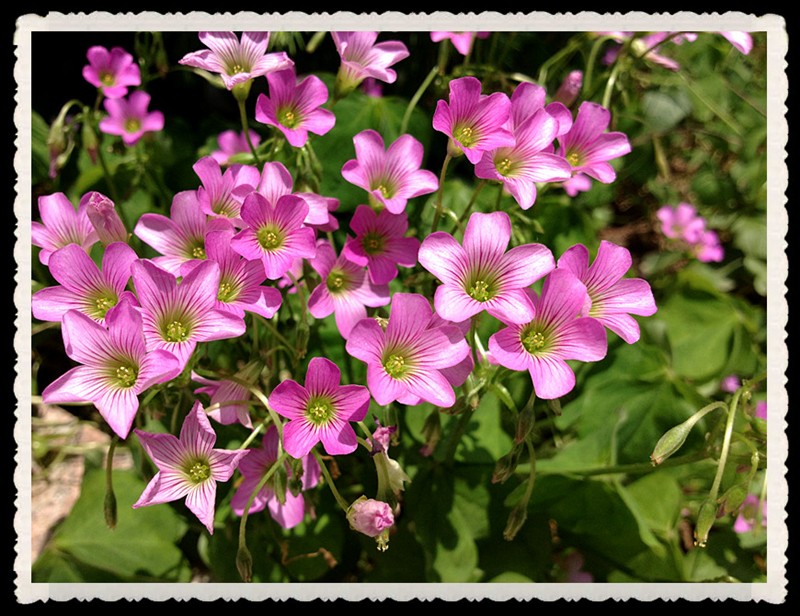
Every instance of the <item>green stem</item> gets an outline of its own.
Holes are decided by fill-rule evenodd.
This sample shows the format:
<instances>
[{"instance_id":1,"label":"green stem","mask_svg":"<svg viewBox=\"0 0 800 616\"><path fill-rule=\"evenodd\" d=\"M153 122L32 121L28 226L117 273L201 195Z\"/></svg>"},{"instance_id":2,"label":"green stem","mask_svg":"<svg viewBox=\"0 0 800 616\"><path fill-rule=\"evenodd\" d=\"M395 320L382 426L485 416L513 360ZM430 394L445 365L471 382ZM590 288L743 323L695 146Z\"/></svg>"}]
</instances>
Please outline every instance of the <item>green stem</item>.
<instances>
[{"instance_id":1,"label":"green stem","mask_svg":"<svg viewBox=\"0 0 800 616\"><path fill-rule=\"evenodd\" d=\"M610 109L611 94L614 86L621 66L621 62L616 62L612 70L608 80L606 84L602 101L602 106L606 109Z\"/></svg>"},{"instance_id":2,"label":"green stem","mask_svg":"<svg viewBox=\"0 0 800 616\"><path fill-rule=\"evenodd\" d=\"M414 109L425 91L429 87L433 80L439 72L439 67L435 66L428 74L410 101L403 116L400 127L400 134L406 133L409 121Z\"/></svg>"},{"instance_id":3,"label":"green stem","mask_svg":"<svg viewBox=\"0 0 800 616\"><path fill-rule=\"evenodd\" d=\"M324 461L318 451L314 450L312 451L317 460L323 475L336 501L345 513L349 510L349 505L343 498L338 491Z\"/></svg>"},{"instance_id":4,"label":"green stem","mask_svg":"<svg viewBox=\"0 0 800 616\"><path fill-rule=\"evenodd\" d=\"M262 421L253 429L251 433L238 449L242 450L247 449L251 443L255 440L256 436L263 430L266 422Z\"/></svg>"},{"instance_id":5,"label":"green stem","mask_svg":"<svg viewBox=\"0 0 800 616\"><path fill-rule=\"evenodd\" d=\"M246 141L259 169L261 168L261 164L260 159L250 137L249 130L249 125L245 105L245 100L237 97L237 99L240 115L241 124Z\"/></svg>"},{"instance_id":6,"label":"green stem","mask_svg":"<svg viewBox=\"0 0 800 616\"><path fill-rule=\"evenodd\" d=\"M616 474L641 474L651 472L655 470L652 464L648 463L635 463L618 465L591 469L583 469L564 471L551 471L549 474L562 474L577 475L583 477ZM683 465L707 459L706 451L702 451L677 458L671 458L666 460L656 468L670 467ZM548 472L542 469L541 473L548 474Z\"/></svg>"},{"instance_id":7,"label":"green stem","mask_svg":"<svg viewBox=\"0 0 800 616\"><path fill-rule=\"evenodd\" d=\"M438 224L443 212L443 202L444 182L447 169L452 158L451 154L447 153L444 160L440 174L439 181L439 187L437 196L436 207L431 229L431 234L437 230Z\"/></svg>"},{"instance_id":8,"label":"green stem","mask_svg":"<svg viewBox=\"0 0 800 616\"><path fill-rule=\"evenodd\" d=\"M98 140L97 157L103 171L104 176L112 201L118 205L118 209L123 217L123 221L127 229L132 229L130 222L127 218L124 208L119 207L120 202L119 198L119 194L114 183L108 166L103 153L103 149L101 143L102 136L98 134Z\"/></svg>"},{"instance_id":9,"label":"green stem","mask_svg":"<svg viewBox=\"0 0 800 616\"><path fill-rule=\"evenodd\" d=\"M112 529L116 527L117 519L117 505L113 485L113 463L114 453L119 439L118 435L114 435L110 443L107 455L106 463L105 476L106 489L104 505L104 513L107 526Z\"/></svg>"},{"instance_id":10,"label":"green stem","mask_svg":"<svg viewBox=\"0 0 800 616\"><path fill-rule=\"evenodd\" d=\"M483 179L478 184L474 190L470 199L470 200L452 230L451 234L455 233L456 230L461 228L467 216L468 216L477 200L478 195L487 183L487 180Z\"/></svg>"},{"instance_id":11,"label":"green stem","mask_svg":"<svg viewBox=\"0 0 800 616\"><path fill-rule=\"evenodd\" d=\"M739 389L734 395L728 411L728 415L723 439L723 443L717 470L711 490L710 495L710 500L716 500L718 495L719 489L726 464L728 456L733 428L736 411L741 394L743 390Z\"/></svg>"},{"instance_id":12,"label":"green stem","mask_svg":"<svg viewBox=\"0 0 800 616\"><path fill-rule=\"evenodd\" d=\"M580 37L573 37L561 50L552 56L541 65L537 81L538 84L544 86L547 79L549 70L553 65L574 52L581 46Z\"/></svg>"},{"instance_id":13,"label":"green stem","mask_svg":"<svg viewBox=\"0 0 800 616\"><path fill-rule=\"evenodd\" d=\"M609 40L611 40L611 37L605 36L601 36L596 40L591 49L583 81L584 86L584 91L590 92L594 72L594 68L599 51L603 44Z\"/></svg>"}]
</instances>

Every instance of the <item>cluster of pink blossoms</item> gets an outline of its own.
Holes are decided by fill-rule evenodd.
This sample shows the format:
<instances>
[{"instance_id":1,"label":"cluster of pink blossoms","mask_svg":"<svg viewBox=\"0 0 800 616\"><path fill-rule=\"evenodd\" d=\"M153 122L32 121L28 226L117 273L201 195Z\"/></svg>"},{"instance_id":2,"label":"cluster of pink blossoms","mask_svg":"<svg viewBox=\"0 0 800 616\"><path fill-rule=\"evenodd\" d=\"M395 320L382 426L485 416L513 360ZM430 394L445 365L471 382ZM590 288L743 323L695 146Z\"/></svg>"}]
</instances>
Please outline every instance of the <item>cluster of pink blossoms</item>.
<instances>
[{"instance_id":1,"label":"cluster of pink blossoms","mask_svg":"<svg viewBox=\"0 0 800 616\"><path fill-rule=\"evenodd\" d=\"M179 437L133 430L158 469L135 507L186 498L186 504L212 533L216 482L229 480L238 466L244 478L231 503L236 513L265 509L287 529L304 519L303 494L276 494L273 482L252 493L281 450L303 462L302 489L311 489L320 477L313 451L319 443L329 456L355 452L358 442L351 423L365 420L371 401L413 406L425 402L448 409L479 360L530 373L536 397L551 399L569 394L576 382L568 360L597 361L606 356L608 329L630 344L640 337L635 315L650 316L657 310L647 282L626 277L632 259L625 248L601 241L593 263L587 247L575 244L557 260L545 245L532 243L511 247L511 219L504 211L471 214L460 243L450 233L433 232L422 240L408 236L407 202L440 189L436 175L422 168L423 145L408 133L387 144L377 131L366 130L352 137L355 157L342 165L342 178L363 190L366 202L356 206L343 247L333 245L326 233L339 229L338 199L296 190L290 170L277 160L258 166L230 162L231 155L244 149L245 132L220 135L221 152L196 161L197 187L174 195L169 216L147 212L131 232L157 254L151 258L139 257L127 242L129 236L109 199L95 191L84 196L77 210L61 192L39 199L42 223L33 223L33 242L58 284L33 294L34 317L61 323L66 354L78 364L43 390L44 403L93 403L115 433L125 440L131 431L139 406L138 394L187 372L199 386L194 393L208 396L214 410L206 412L198 399L185 419ZM451 81L449 101L439 100L432 126L448 135L450 156L466 155L479 178L499 181L524 210L533 206L538 182L563 182L582 175L608 184L617 177L610 161L631 151L626 135L608 131L610 112L595 103L583 102L575 117L561 101L547 104L544 88L523 82L512 93L482 94L478 78L464 77ZM332 315L349 354L366 364L366 384L342 384L339 368L326 357L311 357L304 380L285 379L268 394L268 408L287 421L268 430L260 448L232 451L214 449L216 436L209 420L252 427L247 383L257 386L260 365L247 363L230 379L212 380L195 371L198 345L245 335L247 318L273 319L283 305L284 294L306 287L308 313L318 320ZM312 75L299 80L288 55L266 53L268 33L202 33L199 38L209 49L186 55L180 63L218 74L227 88L237 93L254 78L266 77L270 91L256 102L256 119L280 131L292 147L303 147L312 134L323 135L335 124L324 83ZM332 33L342 61L335 96L341 96L369 77L391 84L397 76L390 67L409 54L401 42L376 43L377 32ZM353 505L347 516L354 528L372 536L383 536L395 512L369 498ZM389 291L401 268L414 268L418 263L438 281L433 301L420 293ZM470 323L484 313L498 324L484 355L471 352ZM120 60L97 80L119 97L131 71L119 68ZM105 247L100 267L87 253L99 241ZM148 104L137 91L129 102L141 111ZM135 143L133 125L125 125L124 140ZM376 309L384 309L389 318L376 320Z\"/></svg>"},{"instance_id":2,"label":"cluster of pink blossoms","mask_svg":"<svg viewBox=\"0 0 800 616\"><path fill-rule=\"evenodd\" d=\"M136 90L128 96L128 87L141 86L141 75L139 67L134 61L133 56L119 46L109 50L100 46L92 46L87 53L88 64L83 68L83 76L91 84L98 88L99 93L104 97L103 105L108 114L99 123L100 130L111 135L120 136L126 146L134 146L145 133L163 130L165 116L159 111L149 111L150 95L142 90Z\"/></svg>"},{"instance_id":3,"label":"cluster of pink blossoms","mask_svg":"<svg viewBox=\"0 0 800 616\"><path fill-rule=\"evenodd\" d=\"M705 218L699 215L696 208L688 203L682 202L674 206L670 205L661 206L656 214L661 224L661 231L668 238L686 246L690 254L702 262L721 262L724 257L724 249L716 232L707 228Z\"/></svg>"},{"instance_id":4,"label":"cluster of pink blossoms","mask_svg":"<svg viewBox=\"0 0 800 616\"><path fill-rule=\"evenodd\" d=\"M510 97L501 92L482 94L482 83L476 77L462 77L451 81L449 87L449 101L439 100L433 119L433 127L448 136L448 153L452 156L464 155L475 167L475 175L483 179L500 181L522 209L528 210L534 203L537 195L537 183L552 182L567 182L575 178L587 177L603 183L611 183L617 178L610 161L630 152L631 147L626 134L609 130L610 112L597 103L586 101L579 105L575 118L564 103L556 101L548 103L545 88L526 82L519 84Z\"/></svg>"}]
</instances>

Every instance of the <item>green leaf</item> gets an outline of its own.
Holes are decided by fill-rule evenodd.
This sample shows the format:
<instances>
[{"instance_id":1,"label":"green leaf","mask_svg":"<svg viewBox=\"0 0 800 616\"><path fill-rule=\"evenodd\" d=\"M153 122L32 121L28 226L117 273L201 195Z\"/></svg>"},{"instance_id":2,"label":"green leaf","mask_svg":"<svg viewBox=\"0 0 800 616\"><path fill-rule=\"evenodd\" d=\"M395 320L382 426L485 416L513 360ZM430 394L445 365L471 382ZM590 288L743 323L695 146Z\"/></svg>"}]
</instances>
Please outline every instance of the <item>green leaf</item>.
<instances>
[{"instance_id":1,"label":"green leaf","mask_svg":"<svg viewBox=\"0 0 800 616\"><path fill-rule=\"evenodd\" d=\"M40 114L32 110L31 117L31 183L35 185L48 179L49 175L49 150L47 144L47 140L49 132L49 127Z\"/></svg>"},{"instance_id":2,"label":"green leaf","mask_svg":"<svg viewBox=\"0 0 800 616\"><path fill-rule=\"evenodd\" d=\"M134 510L132 506L146 486L133 471L115 469L113 478L118 507L117 527L113 531L106 526L103 514L103 505L105 494L105 472L101 469L87 469L81 489L81 494L70 514L57 529L47 549L59 554L71 567L62 566L50 571L85 571L87 567L100 571L104 580L113 579L127 581L185 581L189 575L182 551L176 545L186 530L186 524L169 505L159 505Z\"/></svg>"},{"instance_id":3,"label":"green leaf","mask_svg":"<svg viewBox=\"0 0 800 616\"><path fill-rule=\"evenodd\" d=\"M683 120L692 110L691 100L684 90L673 90L668 92L664 91L647 91L642 96L642 102L645 119L653 132L665 132L673 128Z\"/></svg>"},{"instance_id":4,"label":"green leaf","mask_svg":"<svg viewBox=\"0 0 800 616\"><path fill-rule=\"evenodd\" d=\"M674 477L664 471L659 471L647 475L620 489L628 494L649 528L663 537L673 533L680 517L681 506L683 501L680 486Z\"/></svg>"}]
</instances>

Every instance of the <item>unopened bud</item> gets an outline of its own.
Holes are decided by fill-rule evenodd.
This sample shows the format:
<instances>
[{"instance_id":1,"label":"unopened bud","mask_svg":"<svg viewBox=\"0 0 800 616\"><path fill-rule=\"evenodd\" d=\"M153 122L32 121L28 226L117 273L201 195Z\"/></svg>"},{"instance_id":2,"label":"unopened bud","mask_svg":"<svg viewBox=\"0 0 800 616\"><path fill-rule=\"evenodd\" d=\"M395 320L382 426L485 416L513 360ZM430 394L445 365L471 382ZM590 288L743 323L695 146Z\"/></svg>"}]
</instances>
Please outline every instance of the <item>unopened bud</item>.
<instances>
[{"instance_id":1,"label":"unopened bud","mask_svg":"<svg viewBox=\"0 0 800 616\"><path fill-rule=\"evenodd\" d=\"M718 501L722 508L723 513L727 514L736 512L740 509L746 498L748 493L746 487L741 484L738 484L733 486L729 489L720 497Z\"/></svg>"},{"instance_id":2,"label":"unopened bud","mask_svg":"<svg viewBox=\"0 0 800 616\"><path fill-rule=\"evenodd\" d=\"M523 443L527 438L533 428L535 421L535 416L533 406L532 404L527 404L519 414L514 440L515 444Z\"/></svg>"},{"instance_id":3,"label":"unopened bud","mask_svg":"<svg viewBox=\"0 0 800 616\"><path fill-rule=\"evenodd\" d=\"M241 578L245 582L250 582L252 579L252 571L253 559L246 545L240 544L236 557L236 566Z\"/></svg>"},{"instance_id":4,"label":"unopened bud","mask_svg":"<svg viewBox=\"0 0 800 616\"><path fill-rule=\"evenodd\" d=\"M361 496L351 504L347 511L347 519L352 529L365 535L374 538L378 541L379 547L383 546L382 552L388 543L388 530L394 525L394 515L389 504L375 499L369 499L365 496Z\"/></svg>"},{"instance_id":5,"label":"unopened bud","mask_svg":"<svg viewBox=\"0 0 800 616\"><path fill-rule=\"evenodd\" d=\"M513 447L510 452L506 454L497 461L494 472L491 479L492 483L503 483L514 474L520 459L523 448L522 443L516 443Z\"/></svg>"},{"instance_id":6,"label":"unopened bud","mask_svg":"<svg viewBox=\"0 0 800 616\"><path fill-rule=\"evenodd\" d=\"M251 78L246 81L238 83L233 87L232 92L237 101L244 103L248 98L252 83Z\"/></svg>"},{"instance_id":7,"label":"unopened bud","mask_svg":"<svg viewBox=\"0 0 800 616\"><path fill-rule=\"evenodd\" d=\"M282 463L276 470L270 480L275 494L281 506L286 505L286 494L288 487L288 478L285 466Z\"/></svg>"},{"instance_id":8,"label":"unopened bud","mask_svg":"<svg viewBox=\"0 0 800 616\"><path fill-rule=\"evenodd\" d=\"M650 457L654 467L660 464L666 459L676 452L684 443L694 425L695 422L690 419L685 422L674 427L664 433L657 443Z\"/></svg>"},{"instance_id":9,"label":"unopened bud","mask_svg":"<svg viewBox=\"0 0 800 616\"><path fill-rule=\"evenodd\" d=\"M107 526L112 530L116 528L117 522L117 501L113 489L107 489L105 494L104 503L104 516Z\"/></svg>"},{"instance_id":10,"label":"unopened bud","mask_svg":"<svg viewBox=\"0 0 800 616\"><path fill-rule=\"evenodd\" d=\"M93 164L97 163L99 143L97 136L93 128L88 123L84 122L81 128L81 140L82 144L90 158Z\"/></svg>"},{"instance_id":11,"label":"unopened bud","mask_svg":"<svg viewBox=\"0 0 800 616\"><path fill-rule=\"evenodd\" d=\"M518 504L514 507L509 515L503 534L504 539L508 541L512 541L521 529L527 518L527 501Z\"/></svg>"},{"instance_id":12,"label":"unopened bud","mask_svg":"<svg viewBox=\"0 0 800 616\"><path fill-rule=\"evenodd\" d=\"M695 527L694 534L695 545L699 547L705 547L707 543L709 533L717 517L717 505L712 499L706 499L701 506L698 515Z\"/></svg>"},{"instance_id":13,"label":"unopened bud","mask_svg":"<svg viewBox=\"0 0 800 616\"><path fill-rule=\"evenodd\" d=\"M124 224L115 209L114 203L106 196L98 192L93 191L85 194L81 200L81 207L85 207L88 216L101 242L105 246L115 242L127 242L128 234Z\"/></svg>"},{"instance_id":14,"label":"unopened bud","mask_svg":"<svg viewBox=\"0 0 800 616\"><path fill-rule=\"evenodd\" d=\"M576 70L569 73L563 81L555 94L553 100L561 103L568 107L574 103L578 96L582 87L583 78L583 74L581 70Z\"/></svg>"}]
</instances>

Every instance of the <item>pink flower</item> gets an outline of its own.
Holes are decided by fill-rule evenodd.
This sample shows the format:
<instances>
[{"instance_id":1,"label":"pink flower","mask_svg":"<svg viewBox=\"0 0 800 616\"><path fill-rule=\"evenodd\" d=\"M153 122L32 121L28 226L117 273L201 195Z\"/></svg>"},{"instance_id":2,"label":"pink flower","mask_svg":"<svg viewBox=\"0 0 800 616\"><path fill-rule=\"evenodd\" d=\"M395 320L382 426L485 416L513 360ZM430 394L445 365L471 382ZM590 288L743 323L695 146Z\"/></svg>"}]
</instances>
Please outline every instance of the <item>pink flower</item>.
<instances>
[{"instance_id":1,"label":"pink flower","mask_svg":"<svg viewBox=\"0 0 800 616\"><path fill-rule=\"evenodd\" d=\"M761 400L756 402L754 415L755 417L767 421L767 404L765 400Z\"/></svg>"},{"instance_id":2,"label":"pink flower","mask_svg":"<svg viewBox=\"0 0 800 616\"><path fill-rule=\"evenodd\" d=\"M316 257L309 262L323 281L312 290L308 303L309 312L316 318L321 319L334 314L337 327L343 338L347 339L356 323L367 317L366 307L386 306L390 300L390 291L387 283L377 284L371 282L364 267L347 259L346 255L342 254L337 257L333 248L327 240L322 239L317 242Z\"/></svg>"},{"instance_id":3,"label":"pink flower","mask_svg":"<svg viewBox=\"0 0 800 616\"><path fill-rule=\"evenodd\" d=\"M133 507L137 508L179 500L185 497L186 505L212 535L214 530L214 519L217 482L227 482L248 450L235 450L215 449L216 435L200 403L196 402L185 419L178 438L171 434L148 433L138 429L134 431L142 446L159 470L152 478Z\"/></svg>"},{"instance_id":4,"label":"pink flower","mask_svg":"<svg viewBox=\"0 0 800 616\"><path fill-rule=\"evenodd\" d=\"M48 385L42 393L43 401L48 404L92 402L113 431L122 439L126 439L139 406L138 395L154 384L169 381L181 372L179 362L172 354L164 350L146 348L141 315L130 300L125 299L107 313L104 325L76 310L68 310L61 321L66 354L79 364Z\"/></svg>"},{"instance_id":5,"label":"pink flower","mask_svg":"<svg viewBox=\"0 0 800 616\"><path fill-rule=\"evenodd\" d=\"M690 244L698 243L705 229L705 220L699 215L693 205L681 202L676 206L664 205L657 212L657 217L661 222L661 232L670 239L681 239Z\"/></svg>"},{"instance_id":6,"label":"pink flower","mask_svg":"<svg viewBox=\"0 0 800 616\"><path fill-rule=\"evenodd\" d=\"M267 278L274 280L281 278L291 267L296 258L313 258L316 252L315 231L302 223L308 212L308 206L302 198L292 195L281 196L273 203L257 192L252 192L245 198L241 211L241 217L247 226L235 235L231 240L231 247L248 260L262 260Z\"/></svg>"},{"instance_id":7,"label":"pink flower","mask_svg":"<svg viewBox=\"0 0 800 616\"><path fill-rule=\"evenodd\" d=\"M246 505L261 479L278 458L278 433L275 426L270 426L263 439L261 448L247 450L247 455L242 458L238 468L243 476L243 480L232 497L231 508L236 515L242 516ZM288 529L296 526L303 521L306 513L306 504L302 493L295 495L287 487L282 499L278 497L274 483L269 481L259 491L253 499L249 512L254 513L268 509L271 517L282 527ZM321 473L319 465L315 457L310 454L303 457L302 462L303 469L301 485L303 491L309 490L317 485ZM287 462L286 468L289 481L293 480L291 467Z\"/></svg>"},{"instance_id":8,"label":"pink flower","mask_svg":"<svg viewBox=\"0 0 800 616\"><path fill-rule=\"evenodd\" d=\"M572 174L571 166L563 158L552 153L552 143L559 133L560 124L544 107L544 89L531 83L521 83L515 90L511 99L512 110L508 127L514 135L515 144L484 152L480 160L475 166L475 175L480 178L497 180L503 183L506 190L511 193L522 209L527 210L534 204L537 192L536 184L543 182L556 182L569 179Z\"/></svg>"},{"instance_id":9,"label":"pink flower","mask_svg":"<svg viewBox=\"0 0 800 616\"><path fill-rule=\"evenodd\" d=\"M76 244L88 253L91 248L98 240L98 236L87 214L87 203L81 203L76 210L65 194L60 192L49 195L39 196L38 205L41 222L31 221L31 243L40 248L39 259L42 264L47 266L51 255L59 249L70 244Z\"/></svg>"},{"instance_id":10,"label":"pink flower","mask_svg":"<svg viewBox=\"0 0 800 616\"><path fill-rule=\"evenodd\" d=\"M430 35L432 42L438 42L449 39L458 52L462 55L466 56L471 50L473 43L476 38L485 39L489 36L490 32L459 32L437 31L432 31Z\"/></svg>"},{"instance_id":11,"label":"pink flower","mask_svg":"<svg viewBox=\"0 0 800 616\"><path fill-rule=\"evenodd\" d=\"M106 196L98 192L85 193L81 200L81 204L85 202L86 212L103 246L107 246L115 242L128 242L128 233L126 228L115 208L114 203Z\"/></svg>"},{"instance_id":12,"label":"pink flower","mask_svg":"<svg viewBox=\"0 0 800 616\"><path fill-rule=\"evenodd\" d=\"M394 516L391 507L385 502L373 499L368 499L363 496L350 505L346 515L352 529L365 535L371 537L378 537L394 525Z\"/></svg>"},{"instance_id":13,"label":"pink flower","mask_svg":"<svg viewBox=\"0 0 800 616\"><path fill-rule=\"evenodd\" d=\"M449 136L448 151L451 155L464 154L471 163L475 164L480 160L484 152L503 147L513 147L515 143L514 135L505 126L510 114L511 102L507 95L501 92L485 95L481 94L482 83L475 77L468 76L452 80L449 85L449 101L439 100L433 117L433 128Z\"/></svg>"},{"instance_id":14,"label":"pink flower","mask_svg":"<svg viewBox=\"0 0 800 616\"><path fill-rule=\"evenodd\" d=\"M762 501L755 494L749 494L746 498L734 523L733 528L734 532L739 533L744 533L752 531L757 528L766 526L767 518L767 503L766 499ZM761 510L759 517L759 501Z\"/></svg>"},{"instance_id":15,"label":"pink flower","mask_svg":"<svg viewBox=\"0 0 800 616\"><path fill-rule=\"evenodd\" d=\"M342 168L341 172L344 179L368 192L370 201L374 207L385 207L393 214L400 214L405 210L408 200L418 196L435 192L438 187L438 178L431 172L420 168L423 157L423 146L417 139L408 134L401 135L385 150L382 136L370 128L359 133L353 137L357 159L347 161Z\"/></svg>"},{"instance_id":16,"label":"pink flower","mask_svg":"<svg viewBox=\"0 0 800 616\"><path fill-rule=\"evenodd\" d=\"M610 122L610 112L599 104L588 101L584 101L579 108L572 128L565 134L558 137L559 146L556 153L564 157L571 166L574 173L583 173L600 182L608 184L616 180L616 172L609 161L620 157L631 152L631 146L626 134L619 132L606 132Z\"/></svg>"},{"instance_id":17,"label":"pink flower","mask_svg":"<svg viewBox=\"0 0 800 616\"><path fill-rule=\"evenodd\" d=\"M699 239L692 247L692 252L700 262L721 262L724 258L724 249L716 232L709 230L704 230Z\"/></svg>"},{"instance_id":18,"label":"pink flower","mask_svg":"<svg viewBox=\"0 0 800 616\"><path fill-rule=\"evenodd\" d=\"M340 385L340 370L332 361L321 357L315 357L310 360L304 386L291 379L284 380L275 387L269 396L268 403L277 413L290 420L283 428L284 450L293 457L299 459L307 455L320 441L328 455L343 455L351 453L357 448L356 434L349 422L363 421L369 408L370 398L368 389L361 385Z\"/></svg>"},{"instance_id":19,"label":"pink flower","mask_svg":"<svg viewBox=\"0 0 800 616\"><path fill-rule=\"evenodd\" d=\"M332 37L341 62L336 78L335 93L335 98L340 98L350 92L369 76L385 83L394 83L397 77L396 72L390 67L407 57L410 53L404 43L397 41L376 42L379 32L362 31L354 32L331 32Z\"/></svg>"},{"instance_id":20,"label":"pink flower","mask_svg":"<svg viewBox=\"0 0 800 616\"><path fill-rule=\"evenodd\" d=\"M208 341L238 337L246 331L243 318L216 308L217 296L219 290L220 266L212 261L203 261L178 282L177 278L148 259L140 259L132 264L132 275L143 318L144 332L148 350L163 349L178 357L181 370L185 368L198 343Z\"/></svg>"},{"instance_id":21,"label":"pink flower","mask_svg":"<svg viewBox=\"0 0 800 616\"><path fill-rule=\"evenodd\" d=\"M202 210L198 201L196 191L187 190L177 193L173 198L169 217L159 214L149 212L142 215L134 229L134 233L140 240L160 254L152 259L154 263L177 277L180 273L180 267L188 260L206 258L205 245L206 234L210 231L229 228L231 224L226 218L209 218Z\"/></svg>"},{"instance_id":22,"label":"pink flower","mask_svg":"<svg viewBox=\"0 0 800 616\"><path fill-rule=\"evenodd\" d=\"M748 55L752 49L753 45L752 35L748 32L740 31L726 31L718 33L725 38L739 51L743 54Z\"/></svg>"},{"instance_id":23,"label":"pink flower","mask_svg":"<svg viewBox=\"0 0 800 616\"><path fill-rule=\"evenodd\" d=\"M272 72L289 68L294 64L285 52L266 53L270 36L270 32L242 32L240 41L234 32L199 32L199 39L208 49L192 52L179 59L180 64L198 68L220 75L226 88L231 91L235 86Z\"/></svg>"},{"instance_id":24,"label":"pink flower","mask_svg":"<svg viewBox=\"0 0 800 616\"><path fill-rule=\"evenodd\" d=\"M420 241L413 237L404 237L409 225L406 214L393 214L387 210L376 213L370 206L358 205L349 226L356 233L355 237L348 237L343 250L343 255L349 260L358 265L367 267L370 279L375 284L386 284L398 276L397 264L408 268L416 266Z\"/></svg>"},{"instance_id":25,"label":"pink flower","mask_svg":"<svg viewBox=\"0 0 800 616\"><path fill-rule=\"evenodd\" d=\"M454 389L441 370L457 365L470 353L470 349L460 329L454 325L448 324L432 328L428 326L434 314L427 299L423 295L407 293L394 293L390 315L385 330L373 319L364 319L358 322L351 332L346 344L346 352L367 364L367 383L370 391L378 404L383 405L407 396L414 396L446 409L455 403Z\"/></svg>"},{"instance_id":26,"label":"pink flower","mask_svg":"<svg viewBox=\"0 0 800 616\"><path fill-rule=\"evenodd\" d=\"M106 98L120 98L126 95L130 86L139 86L141 82L141 76L139 66L135 63L133 56L120 47L115 47L109 50L101 46L91 46L86 53L89 64L83 67L82 75L89 83L98 88Z\"/></svg>"},{"instance_id":27,"label":"pink flower","mask_svg":"<svg viewBox=\"0 0 800 616\"><path fill-rule=\"evenodd\" d=\"M582 173L576 173L570 178L566 180L561 184L568 196L575 198L580 192L585 192L591 189L592 182L590 177Z\"/></svg>"},{"instance_id":28,"label":"pink flower","mask_svg":"<svg viewBox=\"0 0 800 616\"><path fill-rule=\"evenodd\" d=\"M253 312L267 319L272 318L280 307L282 302L282 296L278 289L262 285L266 278L263 263L259 260L246 260L230 246L235 231L230 228L209 232L206 237L206 259L216 262L220 268L220 281L217 296L216 308L244 318L245 312ZM181 268L181 275L185 276L203 260L193 260L185 262Z\"/></svg>"},{"instance_id":29,"label":"pink flower","mask_svg":"<svg viewBox=\"0 0 800 616\"><path fill-rule=\"evenodd\" d=\"M585 285L570 270L557 268L545 278L541 296L529 289L528 293L535 307L535 318L526 324L506 323L507 327L489 337L488 346L494 362L513 370L529 370L536 396L543 399L554 399L566 395L575 387L575 375L566 360L597 361L605 357L607 350L606 332L602 324L594 318L582 316L589 301Z\"/></svg>"},{"instance_id":30,"label":"pink flower","mask_svg":"<svg viewBox=\"0 0 800 616\"><path fill-rule=\"evenodd\" d=\"M567 555L559 559L559 564L563 570L564 582L571 583L590 583L594 581L594 576L589 572L583 570L584 562L584 558L583 554L575 550L571 550Z\"/></svg>"},{"instance_id":31,"label":"pink flower","mask_svg":"<svg viewBox=\"0 0 800 616\"><path fill-rule=\"evenodd\" d=\"M250 383L256 386L262 367L258 361L253 361L237 372L235 380L227 378L216 380L206 378L192 371L191 376L192 380L204 386L194 390L194 394L207 394L210 398L209 408L216 407L206 412L211 418L224 425L238 423L248 428L252 428L248 402L252 395L250 389L241 383Z\"/></svg>"},{"instance_id":32,"label":"pink flower","mask_svg":"<svg viewBox=\"0 0 800 616\"><path fill-rule=\"evenodd\" d=\"M459 323L485 310L493 317L515 323L526 323L534 317L534 310L525 289L555 268L554 258L548 248L540 244L527 244L506 250L511 237L511 222L507 213L499 211L491 213L472 213L464 232L463 247L449 234L444 232L432 233L422 241L418 257L420 264L443 283L436 289L434 300L437 313L446 320Z\"/></svg>"},{"instance_id":33,"label":"pink flower","mask_svg":"<svg viewBox=\"0 0 800 616\"><path fill-rule=\"evenodd\" d=\"M636 56L673 71L680 71L680 64L673 59L660 53L661 45L668 40L674 43L679 44L686 40L692 41L696 39L696 34L691 34L672 36L677 33L664 31L647 33L625 32L607 32L599 33L609 35L620 43L608 50L603 59L605 64L612 64L618 56L624 42L631 41L631 49Z\"/></svg>"},{"instance_id":34,"label":"pink flower","mask_svg":"<svg viewBox=\"0 0 800 616\"><path fill-rule=\"evenodd\" d=\"M202 185L196 192L198 204L203 213L214 218L222 218L229 219L235 226L240 227L244 224L239 217L243 195L254 190L260 179L258 168L249 165L235 164L230 166L223 172L220 164L211 156L207 156L200 159L193 165L193 169L201 181Z\"/></svg>"},{"instance_id":35,"label":"pink flower","mask_svg":"<svg viewBox=\"0 0 800 616\"><path fill-rule=\"evenodd\" d=\"M209 155L221 165L226 165L230 164L230 160L234 155L242 153L249 153L250 151L244 132L239 132L232 130L227 130L222 132L218 136L217 141L219 149L211 152ZM250 139L254 147L258 146L261 140L261 136L250 128L249 133Z\"/></svg>"},{"instance_id":36,"label":"pink flower","mask_svg":"<svg viewBox=\"0 0 800 616\"><path fill-rule=\"evenodd\" d=\"M586 287L592 306L587 316L593 317L630 344L636 342L640 336L639 325L631 315L650 316L656 313L657 309L650 286L645 280L624 277L632 265L631 253L625 248L604 240L600 244L594 263L589 266L589 251L584 245L578 244L567 250L558 261L557 268L570 270Z\"/></svg>"},{"instance_id":37,"label":"pink flower","mask_svg":"<svg viewBox=\"0 0 800 616\"><path fill-rule=\"evenodd\" d=\"M725 392L729 393L733 393L741 386L741 382L738 376L733 374L727 376L721 381L720 385L720 389Z\"/></svg>"},{"instance_id":38,"label":"pink flower","mask_svg":"<svg viewBox=\"0 0 800 616\"><path fill-rule=\"evenodd\" d=\"M322 107L328 99L328 90L322 80L312 74L297 82L294 66L290 68L268 74L269 96L260 93L256 102L255 119L260 122L277 127L293 147L302 147L307 141L309 132L322 136L332 129L335 123L335 116L331 111Z\"/></svg>"},{"instance_id":39,"label":"pink flower","mask_svg":"<svg viewBox=\"0 0 800 616\"><path fill-rule=\"evenodd\" d=\"M133 146L148 132L154 132L161 131L164 126L164 114L159 111L148 111L150 100L150 95L138 89L127 98L105 99L104 106L109 115L99 121L99 129L107 134L121 136L126 146Z\"/></svg>"},{"instance_id":40,"label":"pink flower","mask_svg":"<svg viewBox=\"0 0 800 616\"><path fill-rule=\"evenodd\" d=\"M131 264L138 259L133 249L125 243L118 242L108 246L102 256L102 271L94 261L82 248L75 244L68 245L54 253L49 262L50 272L59 284L41 289L31 296L31 305L33 316L42 321L60 322L65 313L70 310L77 310L101 324L105 324L106 313L126 297L136 303L136 297L126 288L131 276Z\"/></svg>"}]
</instances>

